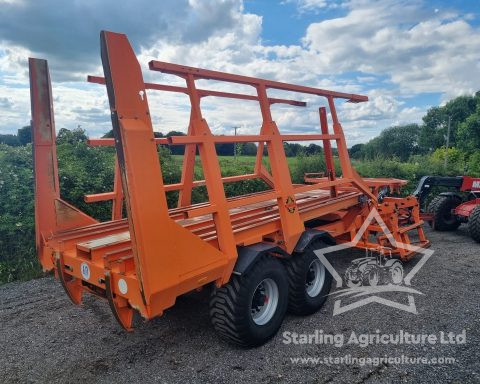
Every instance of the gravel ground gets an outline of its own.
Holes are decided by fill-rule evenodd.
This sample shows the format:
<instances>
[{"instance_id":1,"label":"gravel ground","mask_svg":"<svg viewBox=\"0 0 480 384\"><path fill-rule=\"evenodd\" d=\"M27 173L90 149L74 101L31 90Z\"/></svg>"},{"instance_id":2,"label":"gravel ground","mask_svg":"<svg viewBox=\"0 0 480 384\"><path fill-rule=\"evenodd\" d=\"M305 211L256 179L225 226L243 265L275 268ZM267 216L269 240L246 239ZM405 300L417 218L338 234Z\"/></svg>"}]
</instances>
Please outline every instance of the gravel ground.
<instances>
[{"instance_id":1,"label":"gravel ground","mask_svg":"<svg viewBox=\"0 0 480 384\"><path fill-rule=\"evenodd\" d=\"M125 333L115 322L105 301L87 295L82 308L69 303L58 281L48 278L21 283L11 283L0 287L0 381L4 383L29 382L53 383L85 382L94 383L169 382L256 382L375 383L379 382L480 383L480 278L480 246L470 239L465 228L461 227L456 233L427 232L435 252L412 281L412 286L425 295L414 295L418 314L407 313L375 302L336 316L332 316L335 297L330 297L321 311L310 317L287 316L278 335L261 348L247 350L233 347L219 340L209 323L208 308L208 295L204 293L182 297L164 316L146 323L141 322L134 333ZM461 333L466 330L466 344L389 345L375 344L364 347L353 344L338 346L327 344L286 344L283 332L312 333L316 330L331 334L343 334L346 342L353 330L356 334L368 333L397 334L400 330L414 334ZM377 365L295 363L290 359L300 357L341 357L348 355L357 358L386 357L454 357L454 364L404 364L384 363ZM346 265L353 258L361 257L362 253L351 251L337 255L337 265ZM406 303L405 295L394 293L391 299Z\"/></svg>"}]
</instances>

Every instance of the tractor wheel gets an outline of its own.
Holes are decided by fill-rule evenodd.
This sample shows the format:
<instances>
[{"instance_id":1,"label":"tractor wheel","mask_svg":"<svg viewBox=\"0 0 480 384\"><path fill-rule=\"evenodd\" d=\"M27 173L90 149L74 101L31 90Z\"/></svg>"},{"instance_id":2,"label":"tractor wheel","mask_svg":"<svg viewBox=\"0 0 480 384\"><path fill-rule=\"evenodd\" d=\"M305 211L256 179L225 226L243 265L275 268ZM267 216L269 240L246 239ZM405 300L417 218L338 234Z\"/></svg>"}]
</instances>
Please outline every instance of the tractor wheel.
<instances>
[{"instance_id":1,"label":"tractor wheel","mask_svg":"<svg viewBox=\"0 0 480 384\"><path fill-rule=\"evenodd\" d=\"M373 287L378 285L380 282L380 271L378 267L373 265L366 267L363 273L362 279L363 283L363 287L369 285Z\"/></svg>"},{"instance_id":2,"label":"tractor wheel","mask_svg":"<svg viewBox=\"0 0 480 384\"><path fill-rule=\"evenodd\" d=\"M319 310L323 305L330 290L332 279L331 275L313 251L321 247L321 243L317 242L306 248L303 253L293 254L291 259L285 262L289 283L289 298L288 311L294 314L303 316L312 314Z\"/></svg>"},{"instance_id":3,"label":"tractor wheel","mask_svg":"<svg viewBox=\"0 0 480 384\"><path fill-rule=\"evenodd\" d=\"M475 241L480 242L480 205L477 205L474 209L469 217L468 221L468 225L469 231L471 236Z\"/></svg>"},{"instance_id":4,"label":"tractor wheel","mask_svg":"<svg viewBox=\"0 0 480 384\"><path fill-rule=\"evenodd\" d=\"M434 224L430 223L435 230L442 231L452 231L457 229L461 224L452 212L461 202L460 198L456 196L447 196L439 195L434 198L429 205L428 212L433 213L434 217L433 223Z\"/></svg>"},{"instance_id":5,"label":"tractor wheel","mask_svg":"<svg viewBox=\"0 0 480 384\"><path fill-rule=\"evenodd\" d=\"M352 288L356 288L362 286L362 281L361 277L357 280L352 280L351 275L353 270L359 268L355 267L349 266L346 271L344 275L344 279L346 283L347 287Z\"/></svg>"},{"instance_id":6,"label":"tractor wheel","mask_svg":"<svg viewBox=\"0 0 480 384\"><path fill-rule=\"evenodd\" d=\"M287 309L288 301L288 278L283 264L277 259L273 257L263 257L244 275L232 275L231 280L223 286L213 291L210 302L210 318L215 329L222 338L232 343L245 347L252 347L262 345L276 334L281 325Z\"/></svg>"},{"instance_id":7,"label":"tractor wheel","mask_svg":"<svg viewBox=\"0 0 480 384\"><path fill-rule=\"evenodd\" d=\"M394 285L398 285L402 283L404 274L403 266L401 261L397 260L389 267L389 272L390 282L394 284Z\"/></svg>"}]
</instances>

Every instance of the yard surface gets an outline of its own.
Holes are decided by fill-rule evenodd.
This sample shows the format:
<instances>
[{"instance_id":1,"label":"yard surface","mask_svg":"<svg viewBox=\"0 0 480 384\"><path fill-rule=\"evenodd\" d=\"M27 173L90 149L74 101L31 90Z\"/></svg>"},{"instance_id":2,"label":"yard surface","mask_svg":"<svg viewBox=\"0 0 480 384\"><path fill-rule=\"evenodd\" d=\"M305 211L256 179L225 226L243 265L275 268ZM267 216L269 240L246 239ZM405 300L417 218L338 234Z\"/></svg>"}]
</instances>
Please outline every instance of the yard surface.
<instances>
[{"instance_id":1,"label":"yard surface","mask_svg":"<svg viewBox=\"0 0 480 384\"><path fill-rule=\"evenodd\" d=\"M376 303L372 303L336 316L332 315L335 296L331 296L319 313L309 317L287 316L277 336L260 348L247 350L234 347L218 339L209 322L207 292L183 297L162 317L146 323L140 322L134 333L125 333L116 323L106 302L95 297L87 296L82 307L75 307L66 297L58 281L48 278L7 284L0 287L0 343L1 347L0 382L5 383L79 383L215 382L378 383L402 382L451 383L480 383L480 278L480 245L472 241L463 225L456 233L427 232L435 252L412 280L412 287L424 294L415 295L417 315ZM389 345L375 344L364 347L353 344L340 346L320 344L298 345L285 343L284 332L312 333L316 330L327 334L343 334L347 340L353 331L357 334L398 334L401 330L413 334L460 334L465 330L466 344ZM367 365L321 364L294 362L297 357L342 357L347 355L358 358L395 357L455 358L453 364L405 364L383 363L377 366ZM350 251L337 255L335 266L341 268L351 260L362 256L362 252ZM395 294L390 299L406 302L405 295ZM411 262L410 267L418 261L418 257Z\"/></svg>"}]
</instances>

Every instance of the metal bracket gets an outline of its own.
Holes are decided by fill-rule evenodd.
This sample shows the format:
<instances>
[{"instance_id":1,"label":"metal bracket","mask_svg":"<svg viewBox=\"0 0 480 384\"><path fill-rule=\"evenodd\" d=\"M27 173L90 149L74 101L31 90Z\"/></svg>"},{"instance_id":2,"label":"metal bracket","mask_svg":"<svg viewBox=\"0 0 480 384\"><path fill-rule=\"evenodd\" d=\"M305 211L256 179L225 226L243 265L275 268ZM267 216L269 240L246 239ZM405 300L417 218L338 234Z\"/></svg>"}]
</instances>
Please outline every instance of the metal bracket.
<instances>
[{"instance_id":1,"label":"metal bracket","mask_svg":"<svg viewBox=\"0 0 480 384\"><path fill-rule=\"evenodd\" d=\"M55 258L56 256L56 270L59 279L67 295L74 304L79 305L82 303L82 298L83 288L81 282L79 279L65 273L65 265L63 261L63 257L62 252L57 252Z\"/></svg>"},{"instance_id":2,"label":"metal bracket","mask_svg":"<svg viewBox=\"0 0 480 384\"><path fill-rule=\"evenodd\" d=\"M118 323L127 331L129 332L133 331L133 317L134 311L129 305L127 300L121 297L115 295L113 291L111 274L108 270L105 275L106 296L113 314Z\"/></svg>"}]
</instances>

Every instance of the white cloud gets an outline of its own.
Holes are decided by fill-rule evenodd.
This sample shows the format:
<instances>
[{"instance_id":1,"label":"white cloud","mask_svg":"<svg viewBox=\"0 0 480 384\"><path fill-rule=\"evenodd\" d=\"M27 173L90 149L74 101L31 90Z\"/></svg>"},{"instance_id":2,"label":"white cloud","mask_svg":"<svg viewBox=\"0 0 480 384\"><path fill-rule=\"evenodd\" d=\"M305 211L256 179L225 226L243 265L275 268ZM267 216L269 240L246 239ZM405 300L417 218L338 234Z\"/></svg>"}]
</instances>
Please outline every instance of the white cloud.
<instances>
[{"instance_id":1,"label":"white cloud","mask_svg":"<svg viewBox=\"0 0 480 384\"><path fill-rule=\"evenodd\" d=\"M319 59L316 66L320 72L357 71L388 76L401 93L444 92L447 98L467 93L472 93L480 88L480 78L474 75L480 68L480 30L470 24L459 16L449 12L432 12L412 1L351 1L350 11L343 17L311 24L308 28L304 40L306 48L317 53Z\"/></svg>"},{"instance_id":2,"label":"white cloud","mask_svg":"<svg viewBox=\"0 0 480 384\"><path fill-rule=\"evenodd\" d=\"M339 6L336 1L332 0L286 0L285 3L296 3L299 13L310 12L316 12L322 9L329 8L335 8Z\"/></svg>"}]
</instances>

